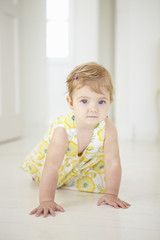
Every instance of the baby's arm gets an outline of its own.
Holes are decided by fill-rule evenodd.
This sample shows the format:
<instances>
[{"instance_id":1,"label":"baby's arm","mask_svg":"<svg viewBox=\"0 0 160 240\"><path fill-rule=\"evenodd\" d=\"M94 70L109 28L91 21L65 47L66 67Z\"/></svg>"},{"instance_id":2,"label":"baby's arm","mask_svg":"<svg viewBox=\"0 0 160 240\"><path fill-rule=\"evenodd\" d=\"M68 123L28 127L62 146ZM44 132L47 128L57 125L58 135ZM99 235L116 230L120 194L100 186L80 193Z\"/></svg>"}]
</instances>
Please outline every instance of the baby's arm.
<instances>
[{"instance_id":1,"label":"baby's arm","mask_svg":"<svg viewBox=\"0 0 160 240\"><path fill-rule=\"evenodd\" d=\"M121 177L121 166L119 152L118 141L117 132L115 127L112 122L108 119L106 121L106 132L104 146L104 153L105 173L105 195L99 200L97 204L99 205L103 202L115 207L115 208L119 208L119 207L123 208L127 208L131 205L127 203L123 201L122 201L118 198L118 194L120 185Z\"/></svg>"},{"instance_id":2,"label":"baby's arm","mask_svg":"<svg viewBox=\"0 0 160 240\"><path fill-rule=\"evenodd\" d=\"M46 159L40 183L39 198L40 205L29 213L32 214L36 213L36 216L38 216L42 213L44 213L44 217L45 217L50 213L53 217L55 214L55 210L61 211L65 211L64 210L61 206L57 205L54 201L56 188L58 179L58 171L61 165L66 151L68 146L68 139L67 134L64 128L60 127L59 127L55 129L55 130L48 148L47 153Z\"/></svg>"}]
</instances>

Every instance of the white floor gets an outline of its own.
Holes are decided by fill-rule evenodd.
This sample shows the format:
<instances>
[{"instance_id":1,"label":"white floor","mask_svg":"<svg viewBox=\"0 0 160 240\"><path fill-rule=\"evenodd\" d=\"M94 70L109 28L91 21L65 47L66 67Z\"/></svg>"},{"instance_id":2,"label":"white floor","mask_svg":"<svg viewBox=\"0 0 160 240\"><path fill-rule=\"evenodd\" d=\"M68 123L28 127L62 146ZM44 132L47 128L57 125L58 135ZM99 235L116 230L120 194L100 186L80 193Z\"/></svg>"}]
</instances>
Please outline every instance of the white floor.
<instances>
[{"instance_id":1,"label":"white floor","mask_svg":"<svg viewBox=\"0 0 160 240\"><path fill-rule=\"evenodd\" d=\"M65 213L56 212L56 217L49 216L45 219L42 217L37 218L28 214L30 210L37 206L38 202L38 185L30 179L30 177L18 167L20 163L25 157L28 152L32 149L39 139L33 138L28 138L0 145L0 233L0 240L21 239L31 240L66 239L74 240L84 239L133 240L160 240L160 143L146 143L138 142L134 143L126 142L120 143L120 149L123 173L119 197L133 205L128 210L116 209L107 205L96 206L98 199L103 195L99 194L86 193L61 189L56 191L56 201L65 208Z\"/></svg>"}]
</instances>

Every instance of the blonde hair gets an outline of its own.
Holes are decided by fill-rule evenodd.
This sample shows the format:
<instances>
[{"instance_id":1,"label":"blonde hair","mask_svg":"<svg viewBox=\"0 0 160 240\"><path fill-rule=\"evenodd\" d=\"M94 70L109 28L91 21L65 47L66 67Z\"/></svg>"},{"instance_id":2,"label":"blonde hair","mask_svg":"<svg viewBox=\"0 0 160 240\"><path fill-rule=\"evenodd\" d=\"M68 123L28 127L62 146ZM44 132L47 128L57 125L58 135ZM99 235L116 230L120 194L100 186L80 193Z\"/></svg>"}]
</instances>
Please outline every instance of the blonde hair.
<instances>
[{"instance_id":1,"label":"blonde hair","mask_svg":"<svg viewBox=\"0 0 160 240\"><path fill-rule=\"evenodd\" d=\"M68 92L70 97L72 97L73 92L75 88L79 88L78 89L84 86L88 86L95 92L103 94L104 89L110 92L110 99L111 103L113 100L114 86L113 88L112 80L110 74L103 66L98 64L94 62L89 62L80 65L74 68L73 70L68 76L66 81L67 85Z\"/></svg>"}]
</instances>

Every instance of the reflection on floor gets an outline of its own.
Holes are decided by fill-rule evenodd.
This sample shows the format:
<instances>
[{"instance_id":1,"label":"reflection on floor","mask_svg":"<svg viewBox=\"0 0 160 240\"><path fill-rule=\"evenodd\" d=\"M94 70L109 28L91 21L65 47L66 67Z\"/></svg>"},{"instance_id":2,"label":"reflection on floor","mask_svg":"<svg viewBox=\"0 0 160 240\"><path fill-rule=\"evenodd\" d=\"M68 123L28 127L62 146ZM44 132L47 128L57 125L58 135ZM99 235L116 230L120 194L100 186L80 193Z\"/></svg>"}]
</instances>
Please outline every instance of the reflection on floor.
<instances>
[{"instance_id":1,"label":"reflection on floor","mask_svg":"<svg viewBox=\"0 0 160 240\"><path fill-rule=\"evenodd\" d=\"M71 239L92 239L92 240L100 238L112 240L137 240L141 239L150 240L156 240L160 239L160 143L128 142L120 142L120 150L123 173L119 197L133 205L128 210L116 209L107 205L96 206L98 199L103 195L99 194L86 193L61 189L56 191L56 202L64 207L65 213L56 212L56 217L49 216L45 219L42 217L37 218L28 214L28 212L38 205L38 185L25 173L19 169L19 165L26 155L37 143L37 138L27 138L0 145L0 174L1 178L0 185L0 240L17 239L23 240L28 239L40 240L55 239Z\"/></svg>"}]
</instances>

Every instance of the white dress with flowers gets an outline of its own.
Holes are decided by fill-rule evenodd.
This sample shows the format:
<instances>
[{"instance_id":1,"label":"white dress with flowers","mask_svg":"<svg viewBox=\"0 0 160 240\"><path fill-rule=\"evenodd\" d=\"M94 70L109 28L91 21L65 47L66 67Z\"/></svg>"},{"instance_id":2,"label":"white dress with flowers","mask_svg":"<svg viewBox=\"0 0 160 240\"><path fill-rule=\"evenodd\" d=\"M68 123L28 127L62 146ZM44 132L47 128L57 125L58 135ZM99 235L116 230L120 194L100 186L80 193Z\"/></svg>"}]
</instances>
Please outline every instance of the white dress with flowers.
<instances>
[{"instance_id":1,"label":"white dress with flowers","mask_svg":"<svg viewBox=\"0 0 160 240\"><path fill-rule=\"evenodd\" d=\"M105 131L105 120L97 124L94 129L93 134L91 141L84 151L82 155L78 157L78 148L77 135L75 121L75 117L73 112L69 113L60 117L50 125L49 129L44 137L32 152L28 154L28 155L20 167L31 175L37 182L40 182L41 175L46 157L47 150L55 128L58 127L64 127L67 133L68 137L69 144L64 158L61 166L58 172L59 174L58 179L57 188L61 187L76 190L90 192L103 193L105 187L104 164L103 158L104 158L103 148Z\"/></svg>"}]
</instances>

